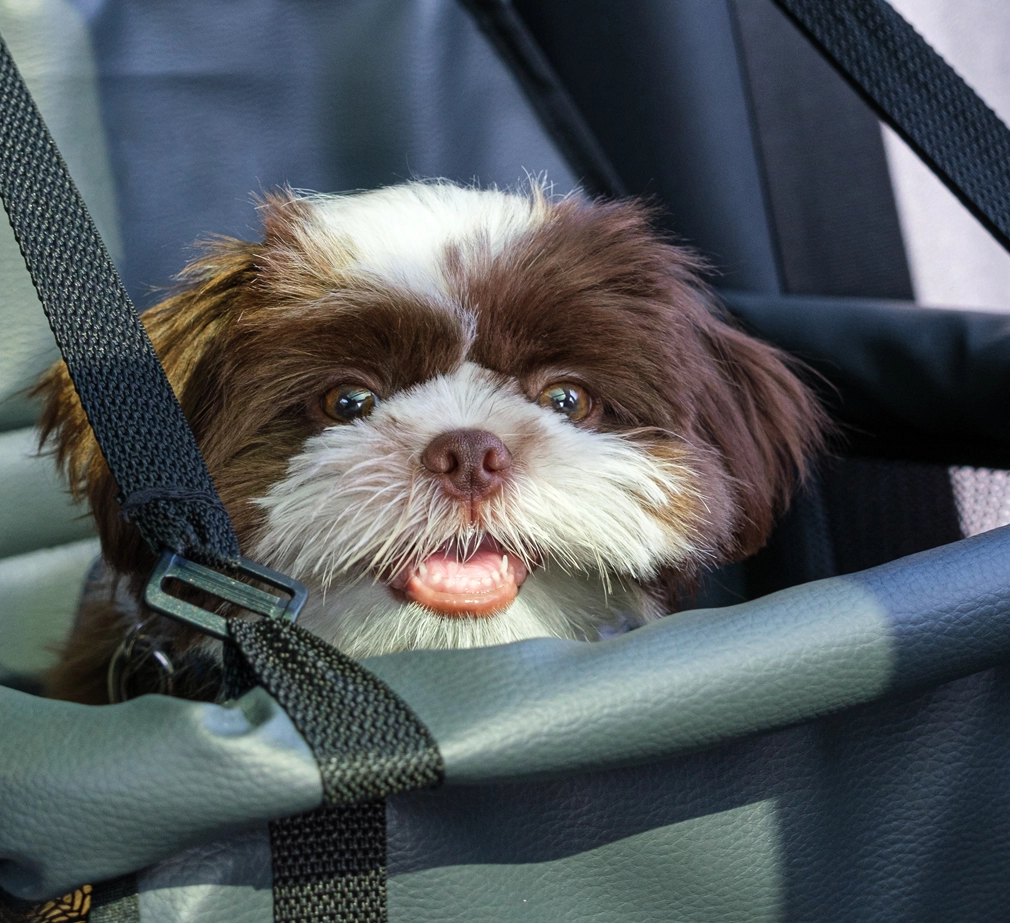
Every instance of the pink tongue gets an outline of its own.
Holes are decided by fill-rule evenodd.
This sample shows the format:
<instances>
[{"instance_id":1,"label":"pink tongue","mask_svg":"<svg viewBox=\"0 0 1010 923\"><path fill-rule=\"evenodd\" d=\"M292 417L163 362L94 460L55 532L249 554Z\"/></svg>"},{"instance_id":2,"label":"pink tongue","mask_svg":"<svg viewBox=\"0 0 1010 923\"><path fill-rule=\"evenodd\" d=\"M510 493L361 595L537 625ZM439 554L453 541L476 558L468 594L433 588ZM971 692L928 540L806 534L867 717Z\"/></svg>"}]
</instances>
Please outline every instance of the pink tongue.
<instances>
[{"instance_id":1,"label":"pink tongue","mask_svg":"<svg viewBox=\"0 0 1010 923\"><path fill-rule=\"evenodd\" d=\"M464 562L459 562L454 555L443 552L436 552L423 562L408 578L404 591L408 598L443 614L451 616L486 616L513 602L527 571L520 561L493 549L480 548Z\"/></svg>"}]
</instances>

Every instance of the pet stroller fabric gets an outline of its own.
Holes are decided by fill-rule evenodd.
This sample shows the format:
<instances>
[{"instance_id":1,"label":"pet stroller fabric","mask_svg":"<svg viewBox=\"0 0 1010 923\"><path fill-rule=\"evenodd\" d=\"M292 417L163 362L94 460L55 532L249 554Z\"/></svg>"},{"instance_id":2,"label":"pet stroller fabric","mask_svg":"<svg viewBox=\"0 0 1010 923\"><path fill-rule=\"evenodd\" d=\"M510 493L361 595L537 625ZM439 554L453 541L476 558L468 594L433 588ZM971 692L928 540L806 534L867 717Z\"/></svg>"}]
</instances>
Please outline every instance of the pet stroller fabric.
<instances>
[{"instance_id":1,"label":"pet stroller fabric","mask_svg":"<svg viewBox=\"0 0 1010 923\"><path fill-rule=\"evenodd\" d=\"M846 919L1000 916L1007 841L1005 675L989 668L1007 655L1006 538L998 532L838 581L799 587L750 605L683 616L592 647L540 641L486 651L401 654L367 664L408 701L432 731L446 762L446 789L396 797L389 804L389 919L584 919ZM99 710L45 703L56 723L50 736L38 733L36 700L11 693L2 740L24 740L30 727L35 747L7 747L3 779L29 783L4 790L4 810L15 804L17 823L2 825L3 886L32 899L138 870L140 919L272 919L267 840L253 826L222 847L223 835L317 803L311 765L297 735L261 692L232 710L153 698ZM958 504L950 486L969 465L998 466L1005 452L1006 323L999 317L914 313L908 307L850 298L822 299L751 291L730 301L754 328L820 365L839 387L839 411L861 431L863 457L838 461L800 501L768 553L712 583L710 601L847 571L949 540L971 529L970 504ZM85 777L128 766L135 786L158 793L156 815L146 798L123 817L121 792ZM246 745L261 755L267 781L256 793L206 779L234 779ZM172 810L186 772L186 754L199 752L202 772L185 790L192 802ZM61 791L83 810L52 812ZM52 818L85 817L54 834ZM551 30L541 20L540 42L551 51Z\"/></svg>"}]
</instances>

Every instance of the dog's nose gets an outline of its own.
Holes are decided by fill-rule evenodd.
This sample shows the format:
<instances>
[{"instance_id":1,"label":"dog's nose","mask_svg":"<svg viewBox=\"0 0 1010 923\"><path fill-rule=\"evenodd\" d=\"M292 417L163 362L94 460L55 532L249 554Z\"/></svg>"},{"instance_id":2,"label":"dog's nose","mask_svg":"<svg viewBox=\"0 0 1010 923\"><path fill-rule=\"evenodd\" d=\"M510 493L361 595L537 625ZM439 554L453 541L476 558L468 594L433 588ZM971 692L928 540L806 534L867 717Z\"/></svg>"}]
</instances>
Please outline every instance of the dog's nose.
<instances>
[{"instance_id":1,"label":"dog's nose","mask_svg":"<svg viewBox=\"0 0 1010 923\"><path fill-rule=\"evenodd\" d=\"M443 433L433 439L421 454L421 461L425 467L442 478L443 487L452 495L471 500L482 499L498 489L508 475L512 460L509 450L497 436L485 430L467 429L458 429Z\"/></svg>"}]
</instances>

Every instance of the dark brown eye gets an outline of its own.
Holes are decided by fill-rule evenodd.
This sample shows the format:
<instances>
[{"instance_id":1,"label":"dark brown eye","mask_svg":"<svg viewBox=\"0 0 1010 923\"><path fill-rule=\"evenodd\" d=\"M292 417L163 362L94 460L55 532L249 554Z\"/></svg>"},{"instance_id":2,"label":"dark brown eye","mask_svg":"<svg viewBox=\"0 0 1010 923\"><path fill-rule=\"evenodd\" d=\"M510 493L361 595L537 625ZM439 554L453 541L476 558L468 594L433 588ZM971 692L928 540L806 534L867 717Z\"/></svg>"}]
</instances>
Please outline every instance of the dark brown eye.
<instances>
[{"instance_id":1,"label":"dark brown eye","mask_svg":"<svg viewBox=\"0 0 1010 923\"><path fill-rule=\"evenodd\" d=\"M548 385L540 394L537 400L539 405L553 410L568 417L571 421L576 422L583 420L589 413L593 405L592 399L583 387L577 384L563 381Z\"/></svg>"},{"instance_id":2,"label":"dark brown eye","mask_svg":"<svg viewBox=\"0 0 1010 923\"><path fill-rule=\"evenodd\" d=\"M367 417L374 409L378 401L376 395L370 390L358 385L343 385L332 389L325 394L322 399L322 409L327 416L340 423L349 423L356 419Z\"/></svg>"}]
</instances>

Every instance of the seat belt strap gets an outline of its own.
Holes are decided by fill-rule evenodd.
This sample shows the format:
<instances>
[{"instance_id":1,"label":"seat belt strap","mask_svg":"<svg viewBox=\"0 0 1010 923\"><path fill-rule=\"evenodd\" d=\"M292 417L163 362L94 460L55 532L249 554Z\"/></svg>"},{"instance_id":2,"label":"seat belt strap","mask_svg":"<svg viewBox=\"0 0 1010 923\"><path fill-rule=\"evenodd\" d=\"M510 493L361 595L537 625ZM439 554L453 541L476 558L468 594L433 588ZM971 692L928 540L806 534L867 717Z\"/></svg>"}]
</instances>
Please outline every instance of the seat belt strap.
<instances>
[{"instance_id":1,"label":"seat belt strap","mask_svg":"<svg viewBox=\"0 0 1010 923\"><path fill-rule=\"evenodd\" d=\"M881 0L773 0L852 85L884 121L898 133L961 202L1006 249L1010 250L1010 131L998 116L896 11Z\"/></svg>"},{"instance_id":2,"label":"seat belt strap","mask_svg":"<svg viewBox=\"0 0 1010 923\"><path fill-rule=\"evenodd\" d=\"M445 767L436 743L425 725L388 686L348 657L295 624L268 619L251 622L232 619L228 625L240 657L226 659L226 687L232 696L253 683L263 685L280 703L312 750L323 777L323 806L315 811L270 823L275 923L308 923L319 920L374 923L386 922L386 795L442 784Z\"/></svg>"}]
</instances>

